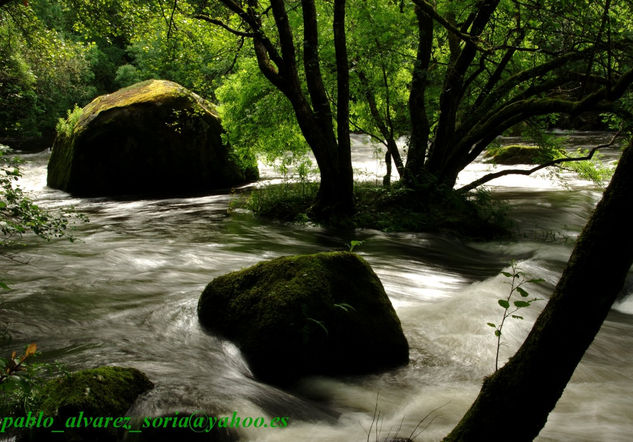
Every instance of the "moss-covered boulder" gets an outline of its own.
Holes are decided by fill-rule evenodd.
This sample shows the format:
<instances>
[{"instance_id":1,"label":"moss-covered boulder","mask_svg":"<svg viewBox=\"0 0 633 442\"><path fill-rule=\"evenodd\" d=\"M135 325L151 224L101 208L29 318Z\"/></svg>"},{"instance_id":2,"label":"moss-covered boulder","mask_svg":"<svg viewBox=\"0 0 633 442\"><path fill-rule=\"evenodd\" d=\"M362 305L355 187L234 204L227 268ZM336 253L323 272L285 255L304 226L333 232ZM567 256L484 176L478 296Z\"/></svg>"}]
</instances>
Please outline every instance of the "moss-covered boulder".
<instances>
[{"instance_id":1,"label":"moss-covered boulder","mask_svg":"<svg viewBox=\"0 0 633 442\"><path fill-rule=\"evenodd\" d=\"M162 80L150 80L127 87L111 94L98 97L82 109L76 108L65 121L60 122L48 167L48 185L79 196L107 196L127 194L145 194L162 196L197 194L257 180L258 174L254 161L245 166L222 139L223 129L219 118L212 104L176 83Z\"/></svg>"},{"instance_id":2,"label":"moss-covered boulder","mask_svg":"<svg viewBox=\"0 0 633 442\"><path fill-rule=\"evenodd\" d=\"M350 252L330 252L317 254L284 257L260 263L252 267L216 278L205 289L197 305L200 322L211 331L232 340L241 350L255 376L265 381L277 384L288 384L305 375L320 374L326 375L359 374L380 371L408 363L408 343L402 331L400 322L380 281L367 262Z\"/></svg>"},{"instance_id":3,"label":"moss-covered boulder","mask_svg":"<svg viewBox=\"0 0 633 442\"><path fill-rule=\"evenodd\" d=\"M488 150L484 155L488 162L503 165L528 164L538 164L546 159L543 151L538 146L530 145L515 144L511 145L507 145Z\"/></svg>"},{"instance_id":4,"label":"moss-covered boulder","mask_svg":"<svg viewBox=\"0 0 633 442\"><path fill-rule=\"evenodd\" d=\"M35 428L28 434L22 434L19 440L99 441L115 441L123 435L131 419L125 414L139 395L153 388L152 382L141 372L133 368L111 367L101 367L76 372L49 381L36 396L37 411L53 419L53 426Z\"/></svg>"}]
</instances>

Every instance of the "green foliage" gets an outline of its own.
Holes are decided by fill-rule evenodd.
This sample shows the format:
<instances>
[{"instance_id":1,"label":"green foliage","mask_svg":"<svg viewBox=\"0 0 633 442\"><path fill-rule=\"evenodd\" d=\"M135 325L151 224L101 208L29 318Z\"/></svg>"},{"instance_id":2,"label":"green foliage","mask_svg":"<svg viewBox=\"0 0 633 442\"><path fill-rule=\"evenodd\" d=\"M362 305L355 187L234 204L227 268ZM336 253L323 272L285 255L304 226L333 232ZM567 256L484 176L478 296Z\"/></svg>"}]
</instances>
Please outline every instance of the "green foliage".
<instances>
[{"instance_id":1,"label":"green foliage","mask_svg":"<svg viewBox=\"0 0 633 442\"><path fill-rule=\"evenodd\" d=\"M142 73L138 68L131 64L124 64L126 65L119 66L116 71L115 80L114 80L118 87L122 88L130 86L134 84L143 80Z\"/></svg>"},{"instance_id":2,"label":"green foliage","mask_svg":"<svg viewBox=\"0 0 633 442\"><path fill-rule=\"evenodd\" d=\"M36 362L40 355L34 342L27 346L22 354L14 352L7 358L0 357L0 416L17 416L24 415L28 410L35 411L37 396L46 380L55 375L65 373L65 369L60 363Z\"/></svg>"},{"instance_id":3,"label":"green foliage","mask_svg":"<svg viewBox=\"0 0 633 442\"><path fill-rule=\"evenodd\" d=\"M254 189L250 194L233 202L231 208L234 209L242 207L251 211L258 216L284 221L300 222L304 222L308 220L306 213L310 207L316 196L318 189L318 183L287 183L271 185Z\"/></svg>"},{"instance_id":4,"label":"green foliage","mask_svg":"<svg viewBox=\"0 0 633 442\"><path fill-rule=\"evenodd\" d=\"M611 179L613 175L615 168L607 165L602 161L601 156L597 151L590 160L563 163L562 167L573 171L577 173L579 177L592 181L598 184L602 184ZM574 156L581 157L587 156L588 150L579 148Z\"/></svg>"},{"instance_id":5,"label":"green foliage","mask_svg":"<svg viewBox=\"0 0 633 442\"><path fill-rule=\"evenodd\" d=\"M116 76L121 87L125 78L132 77L138 80L151 79L167 79L178 83L212 101L216 101L215 89L222 84L223 77L233 71L237 57L246 43L229 33L219 32L208 24L191 18L195 11L192 5L186 2L179 2L175 11L164 10L162 4L158 9L151 5L142 5L144 21L136 25L126 49L130 64L122 71L120 66ZM135 72L128 66L134 66Z\"/></svg>"},{"instance_id":6,"label":"green foliage","mask_svg":"<svg viewBox=\"0 0 633 442\"><path fill-rule=\"evenodd\" d=\"M397 185L388 188L368 183L355 183L356 212L347 227L368 228L389 231L435 232L439 231L457 233L473 238L490 238L508 236L512 223L507 216L508 206L494 199L488 192L480 191L466 197L450 190L434 193L413 190ZM244 208L252 211L255 215L277 220L304 222L310 220L307 214L318 192L318 183L307 182L293 183L288 182L254 189L251 193L243 196L234 201L231 207L233 211L238 208Z\"/></svg>"},{"instance_id":7,"label":"green foliage","mask_svg":"<svg viewBox=\"0 0 633 442\"><path fill-rule=\"evenodd\" d=\"M74 129L79 119L83 113L83 109L75 105L73 109L67 111L67 118L60 118L56 126L56 130L57 134L63 135L67 137L71 137Z\"/></svg>"},{"instance_id":8,"label":"green foliage","mask_svg":"<svg viewBox=\"0 0 633 442\"><path fill-rule=\"evenodd\" d=\"M94 95L95 89L89 84L94 77L86 57L91 45L76 42L53 29L47 28L31 8L15 2L0 8L0 100L4 104L0 108L0 136L12 137L39 136L53 133L58 118L75 103L83 104Z\"/></svg>"},{"instance_id":9,"label":"green foliage","mask_svg":"<svg viewBox=\"0 0 633 442\"><path fill-rule=\"evenodd\" d=\"M500 322L498 325L492 322L486 324L494 329L494 335L497 339L495 362L495 371L498 370L499 354L502 332L506 319L510 318L522 320L525 319L522 316L515 314L521 309L529 307L533 302L541 300L537 298L529 299L529 293L522 287L526 284L543 282L541 279L527 279L526 274L520 271L515 261L511 262L511 272L502 272L503 276L511 279L510 284L510 290L508 296L503 299L498 299L498 304L504 311ZM518 300L512 300L517 292L520 297Z\"/></svg>"},{"instance_id":10,"label":"green foliage","mask_svg":"<svg viewBox=\"0 0 633 442\"><path fill-rule=\"evenodd\" d=\"M250 149L264 156L267 161L271 162L280 157L293 160L303 157L309 148L296 121L292 107L287 99L261 75L255 59L247 58L240 63L238 68L216 92L220 103L219 111L231 145L238 150Z\"/></svg>"},{"instance_id":11,"label":"green foliage","mask_svg":"<svg viewBox=\"0 0 633 442\"><path fill-rule=\"evenodd\" d=\"M422 188L414 190L397 184L387 188L366 183L357 183L355 189L356 204L357 212L354 217L355 227L377 229L385 231L446 232L456 233L473 238L490 238L508 235L512 223L507 216L508 206L496 200L487 192L478 192L473 195L464 196L450 189L438 188L429 182L431 189Z\"/></svg>"},{"instance_id":12,"label":"green foliage","mask_svg":"<svg viewBox=\"0 0 633 442\"><path fill-rule=\"evenodd\" d=\"M567 137L545 132L539 125L540 123L535 120L530 122L531 124L526 125L522 133L523 137L533 142L538 147L538 153L534 158L534 164L539 164L554 160L565 156L566 152L563 145L568 141Z\"/></svg>"},{"instance_id":13,"label":"green foliage","mask_svg":"<svg viewBox=\"0 0 633 442\"><path fill-rule=\"evenodd\" d=\"M27 233L31 233L45 240L49 240L66 236L71 242L75 238L67 232L73 221L77 220L88 221L84 215L75 213L73 209L66 209L56 213L52 213L41 208L31 201L17 184L21 174L19 167L20 162L17 158L8 156L5 150L0 149L0 233L0 258L7 247L18 245L18 240ZM0 288L8 291L9 287L6 282L0 280ZM8 333L6 327L0 330L0 335Z\"/></svg>"},{"instance_id":14,"label":"green foliage","mask_svg":"<svg viewBox=\"0 0 633 442\"><path fill-rule=\"evenodd\" d=\"M412 61L415 57L415 19L412 8L403 9L395 2L386 2L382 0L369 0L361 3L353 2L348 15L348 51L351 55L350 88L352 99L350 106L352 124L354 129L382 138L379 127L382 123L391 130L394 140L409 133L409 117L408 108L409 88L411 81ZM372 114L367 97L368 93L373 95L378 113L378 119Z\"/></svg>"},{"instance_id":15,"label":"green foliage","mask_svg":"<svg viewBox=\"0 0 633 442\"><path fill-rule=\"evenodd\" d=\"M17 183L21 175L19 167L19 160L7 156L6 152L0 151L0 231L2 235L0 239L0 250L11 245L15 245L16 241L26 233L30 232L45 240L67 236L70 240L74 240L73 236L68 234L68 229L75 214L72 210L65 210L55 214L49 212L34 204L24 193ZM80 219L86 220L84 216L76 215Z\"/></svg>"}]
</instances>

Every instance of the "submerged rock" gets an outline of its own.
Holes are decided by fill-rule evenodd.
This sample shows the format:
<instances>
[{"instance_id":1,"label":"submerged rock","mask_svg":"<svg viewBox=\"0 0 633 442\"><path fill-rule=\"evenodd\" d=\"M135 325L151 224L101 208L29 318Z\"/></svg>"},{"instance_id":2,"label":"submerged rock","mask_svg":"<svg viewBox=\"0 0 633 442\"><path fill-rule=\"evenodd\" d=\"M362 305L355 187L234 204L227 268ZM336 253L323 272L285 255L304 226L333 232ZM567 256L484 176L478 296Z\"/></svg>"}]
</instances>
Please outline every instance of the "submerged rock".
<instances>
[{"instance_id":1,"label":"submerged rock","mask_svg":"<svg viewBox=\"0 0 633 442\"><path fill-rule=\"evenodd\" d=\"M402 331L400 322L380 281L366 261L347 251L284 257L260 263L252 267L216 278L205 289L198 303L198 313L201 323L210 330L234 341L241 350L255 376L265 381L277 384L288 384L305 375L335 375L371 373L391 368L408 363L408 343Z\"/></svg>"},{"instance_id":2,"label":"submerged rock","mask_svg":"<svg viewBox=\"0 0 633 442\"><path fill-rule=\"evenodd\" d=\"M242 166L231 149L222 139L223 129L213 105L178 84L163 80L151 80L127 87L111 94L98 97L82 109L76 108L65 122L60 123L48 167L47 185L81 196L107 196L127 194L147 194L160 196L198 194L256 180L258 175L256 165Z\"/></svg>"}]
</instances>

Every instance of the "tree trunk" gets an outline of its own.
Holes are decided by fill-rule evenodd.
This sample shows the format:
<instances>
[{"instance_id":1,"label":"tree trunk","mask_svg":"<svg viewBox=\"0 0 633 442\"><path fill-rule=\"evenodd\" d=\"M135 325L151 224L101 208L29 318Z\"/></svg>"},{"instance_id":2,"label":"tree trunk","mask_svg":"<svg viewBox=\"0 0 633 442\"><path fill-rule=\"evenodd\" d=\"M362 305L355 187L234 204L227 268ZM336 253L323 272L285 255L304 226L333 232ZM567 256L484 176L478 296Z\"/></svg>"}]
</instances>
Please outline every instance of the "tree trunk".
<instances>
[{"instance_id":1,"label":"tree trunk","mask_svg":"<svg viewBox=\"0 0 633 442\"><path fill-rule=\"evenodd\" d=\"M321 179L316 201L310 209L309 214L311 218L318 220L330 220L334 217L344 217L350 215L354 210L353 187L353 178L349 170L345 168L341 169L330 167L326 168L320 167L320 173Z\"/></svg>"},{"instance_id":2,"label":"tree trunk","mask_svg":"<svg viewBox=\"0 0 633 442\"><path fill-rule=\"evenodd\" d=\"M430 125L427 115L425 94L428 81L427 77L433 48L433 19L418 6L414 6L418 24L418 36L419 40L416 60L413 71L409 101L409 108L411 124L411 135L405 168L402 178L408 187L417 187L422 180L421 176L424 170L424 165L428 144L430 129Z\"/></svg>"},{"instance_id":3,"label":"tree trunk","mask_svg":"<svg viewBox=\"0 0 633 442\"><path fill-rule=\"evenodd\" d=\"M325 220L334 216L346 216L354 210L353 187L353 170L351 166L351 160L345 160L350 156L341 155L341 150L335 138L321 126L301 94L288 95L293 106L297 120L302 132L316 159L320 175L320 183L317 198L310 210L310 216L317 220Z\"/></svg>"},{"instance_id":4,"label":"tree trunk","mask_svg":"<svg viewBox=\"0 0 633 442\"><path fill-rule=\"evenodd\" d=\"M523 345L504 367L485 380L479 396L460 422L445 440L450 441L499 441L503 440L530 441L538 435L578 364L600 328L620 290L633 261L633 231L628 214L633 208L633 141L631 141L621 158L610 184L578 241L553 295Z\"/></svg>"}]
</instances>

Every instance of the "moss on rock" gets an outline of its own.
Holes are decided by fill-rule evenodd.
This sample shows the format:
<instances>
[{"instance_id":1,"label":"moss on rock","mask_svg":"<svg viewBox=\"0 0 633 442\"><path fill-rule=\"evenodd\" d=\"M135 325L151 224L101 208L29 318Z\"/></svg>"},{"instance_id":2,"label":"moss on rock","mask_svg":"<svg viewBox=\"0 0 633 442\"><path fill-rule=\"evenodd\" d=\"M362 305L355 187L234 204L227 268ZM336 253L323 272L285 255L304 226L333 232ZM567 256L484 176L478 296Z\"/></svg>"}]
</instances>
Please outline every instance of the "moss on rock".
<instances>
[{"instance_id":1,"label":"moss on rock","mask_svg":"<svg viewBox=\"0 0 633 442\"><path fill-rule=\"evenodd\" d=\"M163 80L148 80L97 98L78 112L72 112L56 138L48 167L48 185L81 196L136 194L167 195L201 193L256 180L258 176L256 164L243 165L232 150L222 139L223 129L216 111L212 104L177 84Z\"/></svg>"},{"instance_id":2,"label":"moss on rock","mask_svg":"<svg viewBox=\"0 0 633 442\"><path fill-rule=\"evenodd\" d=\"M23 434L20 440L101 441L115 441L124 433L123 419L115 426L116 418L124 416L139 395L153 388L152 382L141 372L133 368L111 367L101 367L79 371L51 380L42 389L36 398L37 410L42 412L44 416L53 417L54 427L34 429L30 434ZM51 433L51 430L63 430L63 433ZM107 417L113 418L107 423Z\"/></svg>"},{"instance_id":3,"label":"moss on rock","mask_svg":"<svg viewBox=\"0 0 633 442\"><path fill-rule=\"evenodd\" d=\"M543 151L538 146L532 145L512 144L514 145L506 145L487 151L485 155L487 162L504 165L527 164L539 164L544 159Z\"/></svg>"},{"instance_id":4,"label":"moss on rock","mask_svg":"<svg viewBox=\"0 0 633 442\"><path fill-rule=\"evenodd\" d=\"M408 343L402 331L400 322L380 281L367 262L350 252L330 252L317 254L284 257L260 263L252 267L216 278L205 289L199 301L198 312L201 323L210 330L235 342L241 350L255 376L265 381L277 384L289 384L302 376L315 374L334 375L371 373L391 368L408 363Z\"/></svg>"}]
</instances>

